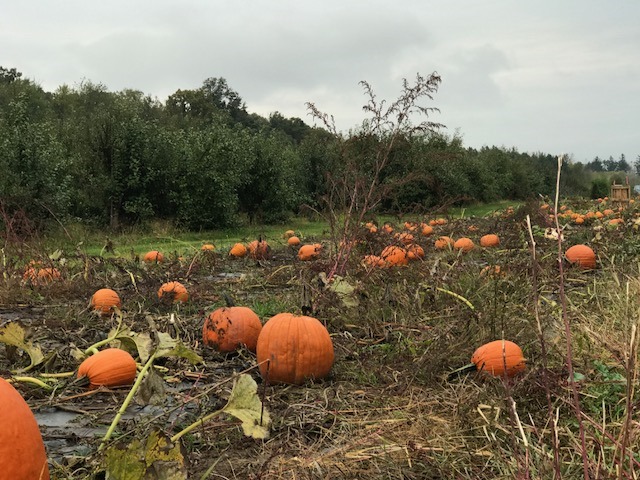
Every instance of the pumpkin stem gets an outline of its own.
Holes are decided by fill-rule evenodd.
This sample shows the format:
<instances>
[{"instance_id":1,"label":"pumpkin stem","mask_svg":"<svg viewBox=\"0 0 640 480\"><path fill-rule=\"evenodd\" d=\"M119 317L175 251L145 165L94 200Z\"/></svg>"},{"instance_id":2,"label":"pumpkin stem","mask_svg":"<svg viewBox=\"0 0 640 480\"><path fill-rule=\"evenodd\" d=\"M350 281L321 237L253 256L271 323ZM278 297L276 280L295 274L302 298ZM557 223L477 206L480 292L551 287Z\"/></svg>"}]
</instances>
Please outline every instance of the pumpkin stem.
<instances>
[{"instance_id":1,"label":"pumpkin stem","mask_svg":"<svg viewBox=\"0 0 640 480\"><path fill-rule=\"evenodd\" d=\"M310 316L313 314L313 310L310 290L308 285L305 283L303 284L302 293L301 310L302 314L306 316Z\"/></svg>"},{"instance_id":2,"label":"pumpkin stem","mask_svg":"<svg viewBox=\"0 0 640 480\"><path fill-rule=\"evenodd\" d=\"M453 371L449 373L447 377L447 381L451 381L461 376L478 370L474 363L470 363Z\"/></svg>"},{"instance_id":3,"label":"pumpkin stem","mask_svg":"<svg viewBox=\"0 0 640 480\"><path fill-rule=\"evenodd\" d=\"M223 297L225 301L227 307L230 308L236 306L236 304L232 297L227 293L225 292L223 292Z\"/></svg>"}]
</instances>

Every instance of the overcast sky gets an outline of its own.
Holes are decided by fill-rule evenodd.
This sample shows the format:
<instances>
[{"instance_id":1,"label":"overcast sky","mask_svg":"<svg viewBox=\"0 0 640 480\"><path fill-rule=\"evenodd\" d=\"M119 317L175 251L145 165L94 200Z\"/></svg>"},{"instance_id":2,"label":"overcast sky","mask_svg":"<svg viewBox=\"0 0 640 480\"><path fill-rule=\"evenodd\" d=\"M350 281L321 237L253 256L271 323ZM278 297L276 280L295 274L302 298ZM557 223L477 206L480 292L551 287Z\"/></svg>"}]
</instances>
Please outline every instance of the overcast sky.
<instances>
[{"instance_id":1,"label":"overcast sky","mask_svg":"<svg viewBox=\"0 0 640 480\"><path fill-rule=\"evenodd\" d=\"M309 101L335 118L338 128L345 131L360 124L365 117L361 107L366 101L359 80L370 82L379 99L394 100L400 92L403 77L412 81L418 72L424 76L437 71L443 82L431 105L442 110L429 119L445 124L448 132L461 134L465 146L479 148L484 145L514 147L522 152L571 153L578 162L624 154L631 165L640 153L640 1L544 0L525 2L510 0L395 1L213 0L112 0L101 2L82 0L0 0L0 66L17 69L49 92L64 84L76 87L83 79L103 84L112 92L132 87L163 101L178 89L198 89L207 77L223 77L245 102L248 110L267 117L274 111L314 124L304 104Z\"/></svg>"}]
</instances>

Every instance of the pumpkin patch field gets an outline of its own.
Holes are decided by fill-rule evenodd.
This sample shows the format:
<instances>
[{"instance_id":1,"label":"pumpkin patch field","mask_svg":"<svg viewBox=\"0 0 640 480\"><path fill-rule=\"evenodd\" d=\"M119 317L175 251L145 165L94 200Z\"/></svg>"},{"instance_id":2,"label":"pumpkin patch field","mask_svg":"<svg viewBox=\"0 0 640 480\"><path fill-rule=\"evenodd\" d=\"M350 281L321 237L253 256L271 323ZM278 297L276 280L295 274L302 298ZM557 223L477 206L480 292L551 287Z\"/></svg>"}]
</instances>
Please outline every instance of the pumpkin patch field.
<instances>
[{"instance_id":1,"label":"pumpkin patch field","mask_svg":"<svg viewBox=\"0 0 640 480\"><path fill-rule=\"evenodd\" d=\"M638 351L640 318L640 210L634 200L621 206L606 200L567 199L556 207L537 200L480 217L408 214L391 221L369 218L347 235L305 234L283 224L281 234L248 238L222 246L203 239L197 247L169 250L159 243L146 251L119 252L117 243L96 255L79 243L75 248L48 249L38 244L7 244L2 251L0 299L0 478L105 479L351 479L640 478L640 411Z\"/></svg>"}]
</instances>

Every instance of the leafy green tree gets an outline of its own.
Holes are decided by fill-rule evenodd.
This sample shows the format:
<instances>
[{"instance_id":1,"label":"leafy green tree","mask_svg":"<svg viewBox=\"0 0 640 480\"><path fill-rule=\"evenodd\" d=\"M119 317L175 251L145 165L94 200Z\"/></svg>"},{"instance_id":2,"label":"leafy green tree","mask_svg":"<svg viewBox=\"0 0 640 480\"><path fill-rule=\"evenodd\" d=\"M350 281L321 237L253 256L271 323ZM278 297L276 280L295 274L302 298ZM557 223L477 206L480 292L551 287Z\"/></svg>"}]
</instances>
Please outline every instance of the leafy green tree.
<instances>
[{"instance_id":1,"label":"leafy green tree","mask_svg":"<svg viewBox=\"0 0 640 480\"><path fill-rule=\"evenodd\" d=\"M600 172L605 171L605 168L601 159L597 156L592 161L586 164L585 168L591 171L596 172Z\"/></svg>"}]
</instances>

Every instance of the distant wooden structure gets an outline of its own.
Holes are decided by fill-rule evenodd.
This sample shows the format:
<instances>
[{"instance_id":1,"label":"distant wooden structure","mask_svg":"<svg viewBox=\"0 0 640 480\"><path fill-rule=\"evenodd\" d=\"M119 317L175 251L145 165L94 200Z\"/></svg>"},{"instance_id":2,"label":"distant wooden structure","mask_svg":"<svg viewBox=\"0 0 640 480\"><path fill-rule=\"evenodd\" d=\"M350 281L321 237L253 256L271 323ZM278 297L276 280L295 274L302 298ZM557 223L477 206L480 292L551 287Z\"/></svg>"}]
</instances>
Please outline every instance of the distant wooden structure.
<instances>
[{"instance_id":1,"label":"distant wooden structure","mask_svg":"<svg viewBox=\"0 0 640 480\"><path fill-rule=\"evenodd\" d=\"M628 177L627 176L625 185L619 185L614 182L611 186L609 199L612 203L616 203L620 206L627 206L631 197L631 188L628 181Z\"/></svg>"}]
</instances>

